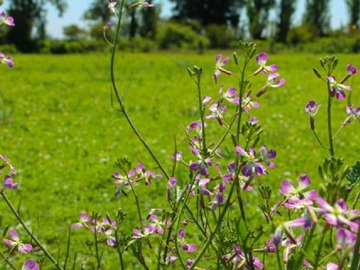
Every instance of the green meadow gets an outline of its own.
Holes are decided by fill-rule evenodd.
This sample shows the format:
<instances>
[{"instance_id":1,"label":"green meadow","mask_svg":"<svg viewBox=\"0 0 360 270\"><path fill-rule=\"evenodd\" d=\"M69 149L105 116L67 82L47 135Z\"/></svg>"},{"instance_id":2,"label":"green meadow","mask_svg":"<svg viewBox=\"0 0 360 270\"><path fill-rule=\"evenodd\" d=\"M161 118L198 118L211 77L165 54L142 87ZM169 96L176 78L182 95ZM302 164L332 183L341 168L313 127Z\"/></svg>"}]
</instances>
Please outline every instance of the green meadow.
<instances>
[{"instance_id":1,"label":"green meadow","mask_svg":"<svg viewBox=\"0 0 360 270\"><path fill-rule=\"evenodd\" d=\"M137 140L112 100L110 80L110 55L102 54L86 55L16 55L14 69L1 68L0 95L0 153L10 158L18 173L15 179L22 189L7 192L8 196L19 206L23 218L28 222L39 239L43 240L53 254L64 257L68 232L71 224L78 221L78 215L82 211L114 215L119 208L127 213L128 221L125 230L132 232L135 212L134 201L131 197L114 197L116 188L110 175L117 170L115 164L118 158L127 157L135 167L137 162L143 162L148 169L159 172L145 149ZM213 75L216 52L203 54L162 53L144 54L118 53L115 66L117 83L122 92L126 107L136 126L162 162L171 170L171 159L175 146L184 153L184 159L189 160L193 158L188 148L185 133L186 126L192 121L197 120L197 93L195 82L188 76L187 67L195 65L203 68L202 92L216 99L220 88L237 87L235 79L222 74L217 85L213 80ZM270 54L268 63L278 63L280 75L286 79L285 87L272 89L257 100L261 107L250 112L260 120L264 130L260 142L277 151L276 168L270 171L269 176L258 180L273 187L275 195L281 181L285 179L297 180L300 174L308 173L315 188L319 183L316 167L329 155L327 151L319 146L309 127L309 119L304 110L306 103L312 98L322 105L316 119L316 129L321 139L326 140L326 85L313 74L312 67L320 70L319 59L325 55L298 54ZM345 163L350 166L360 159L359 123L352 123L339 133L335 142L336 156L345 157ZM151 208L166 207L166 179L153 180L152 186L139 188L140 201L144 208L144 216ZM89 260L85 240L91 238L87 231L72 231L71 261L76 252L79 262ZM335 74L338 79L345 75L348 62L360 68L360 55L338 55L339 63ZM334 129L340 126L346 115L345 108L348 100L334 101ZM1 229L17 224L4 204L0 203ZM349 81L352 86L351 101L355 106L360 106L360 80L356 76ZM254 80L252 89L254 93L265 83L266 77L260 73ZM107 260L104 269L116 269L111 267L113 261ZM251 67L254 71L257 67L254 60ZM236 70L231 62L228 68ZM209 122L214 128L215 134L215 122ZM223 52L225 56L233 52Z\"/></svg>"}]
</instances>

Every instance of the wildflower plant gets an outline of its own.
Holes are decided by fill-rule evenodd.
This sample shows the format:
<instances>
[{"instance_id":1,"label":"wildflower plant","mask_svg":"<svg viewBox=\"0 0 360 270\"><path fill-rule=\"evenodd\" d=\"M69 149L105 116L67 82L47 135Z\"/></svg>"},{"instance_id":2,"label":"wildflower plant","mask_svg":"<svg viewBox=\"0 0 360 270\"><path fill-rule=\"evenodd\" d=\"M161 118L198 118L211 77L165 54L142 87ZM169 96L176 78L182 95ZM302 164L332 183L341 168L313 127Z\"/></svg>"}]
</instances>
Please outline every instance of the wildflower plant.
<instances>
[{"instance_id":1,"label":"wildflower plant","mask_svg":"<svg viewBox=\"0 0 360 270\"><path fill-rule=\"evenodd\" d=\"M41 250L41 261L47 260L57 269L69 269L70 234L85 230L90 237L89 251L95 260L95 269L102 269L104 251L113 252L118 255L119 269L127 269L134 260L144 269L303 269L360 269L360 212L357 208L359 195L350 196L360 180L360 162L350 167L344 167L344 159L336 156L336 135L358 121L360 109L351 103L351 98L344 107L344 121L334 133L332 120L333 102L345 102L345 98L353 89L347 83L349 78L357 74L357 68L348 64L340 81L334 74L339 61L332 55L320 60L323 74L314 68L315 75L323 81L327 100L323 103L311 99L304 108L310 119L310 128L320 146L328 151L328 155L318 169L322 182L318 188L311 183L310 178L305 172L299 176L298 183L290 179L278 179L278 190L273 191L268 183L268 178L276 164L277 153L270 142L264 143L261 137L263 119L257 119L253 114L254 109L261 110L261 101L268 95L276 95L287 81L280 75L281 67L276 64L267 64L271 57L266 52L258 52L255 42L239 42L239 49L231 56L216 54L214 71L211 75L198 66L189 67L187 71L194 84L194 95L198 114L183 132L189 146L180 150L175 142L173 153L167 154L173 165L167 168L134 124L124 104L124 96L119 89L114 68L122 21L128 9L153 7L152 2L111 1L107 4L117 23L105 22L104 33L106 40L112 47L110 72L113 100L126 121L151 158L155 166L139 162L134 166L127 158L120 158L117 162L117 171L112 174L112 191L115 199L127 203L133 198L136 216L131 218L134 228L124 228L128 217L124 210L106 209L106 213L81 213L70 226L67 255L61 263L54 258L26 224L7 196L6 192L14 192L21 187L15 179L16 170L6 156L0 154L0 171L4 179L0 194L23 230L19 235L17 228L4 229L3 242L7 249L0 254L12 269L16 269L11 258L16 250L21 254L31 253L35 250ZM139 193L142 188L152 189L165 183L157 192L163 199L162 205L154 205L150 202L142 203ZM327 141L322 141L318 135L316 118L324 109L327 116ZM202 80L205 76L212 77L215 82L212 86L220 95L211 97L204 93ZM22 269L41 269L36 261L30 259L21 261ZM223 73L234 80L227 85L219 86ZM115 36L111 42L105 31L116 26ZM1 14L2 24L12 25L14 21ZM8 64L11 60L0 54L0 58ZM30 242L23 240L24 231L28 234ZM252 85L264 85L258 89ZM230 63L237 68L232 70Z\"/></svg>"}]
</instances>

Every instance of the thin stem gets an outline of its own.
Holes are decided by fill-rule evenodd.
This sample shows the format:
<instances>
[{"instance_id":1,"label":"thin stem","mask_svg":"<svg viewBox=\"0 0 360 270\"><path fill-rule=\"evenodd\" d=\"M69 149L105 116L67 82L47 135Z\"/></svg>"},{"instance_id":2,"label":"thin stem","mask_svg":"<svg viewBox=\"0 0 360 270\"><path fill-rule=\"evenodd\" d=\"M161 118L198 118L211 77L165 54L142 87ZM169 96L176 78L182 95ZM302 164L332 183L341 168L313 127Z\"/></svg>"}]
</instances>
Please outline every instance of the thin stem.
<instances>
[{"instance_id":1,"label":"thin stem","mask_svg":"<svg viewBox=\"0 0 360 270\"><path fill-rule=\"evenodd\" d=\"M126 110L121 96L116 85L114 72L115 56L118 42L120 38L120 33L122 18L122 13L124 5L125 0L120 2L119 12L119 16L115 38L114 42L114 46L112 48L111 60L110 69L110 74L112 86L116 97L116 99L126 120L134 133L146 149L159 168L163 173L168 180L169 176L165 169L158 159L153 151L150 147L137 129L135 125L132 121Z\"/></svg>"},{"instance_id":2,"label":"thin stem","mask_svg":"<svg viewBox=\"0 0 360 270\"><path fill-rule=\"evenodd\" d=\"M335 156L334 144L332 143L334 142L332 132L332 121L331 116L332 98L330 92L330 83L328 80L327 85L328 93L327 112L327 120L328 132L329 148L330 154L331 156Z\"/></svg>"},{"instance_id":3,"label":"thin stem","mask_svg":"<svg viewBox=\"0 0 360 270\"><path fill-rule=\"evenodd\" d=\"M328 230L329 229L325 228L324 232L323 232L321 237L320 240L317 250L315 254L315 260L313 268L315 270L318 268L321 257L320 255L321 255L322 250L326 234Z\"/></svg>"},{"instance_id":4,"label":"thin stem","mask_svg":"<svg viewBox=\"0 0 360 270\"><path fill-rule=\"evenodd\" d=\"M63 269L58 262L47 250L41 243L34 235L26 225L25 223L18 212L14 207L10 201L7 197L3 189L0 193L3 198L10 209L16 218L24 229L32 239L39 247L44 253L47 258L51 261L58 270L63 270Z\"/></svg>"},{"instance_id":5,"label":"thin stem","mask_svg":"<svg viewBox=\"0 0 360 270\"><path fill-rule=\"evenodd\" d=\"M67 246L65 259L64 263L64 267L62 268L66 269L69 256L70 252L71 238L71 226L69 229L68 237Z\"/></svg>"},{"instance_id":6,"label":"thin stem","mask_svg":"<svg viewBox=\"0 0 360 270\"><path fill-rule=\"evenodd\" d=\"M11 268L14 270L18 270L17 269L9 260L7 256L5 256L0 250L0 254L1 256L6 262L10 267Z\"/></svg>"},{"instance_id":7,"label":"thin stem","mask_svg":"<svg viewBox=\"0 0 360 270\"><path fill-rule=\"evenodd\" d=\"M320 146L324 148L325 149L329 150L330 148L324 145L323 144L319 138L315 130L312 130L314 135Z\"/></svg>"}]
</instances>

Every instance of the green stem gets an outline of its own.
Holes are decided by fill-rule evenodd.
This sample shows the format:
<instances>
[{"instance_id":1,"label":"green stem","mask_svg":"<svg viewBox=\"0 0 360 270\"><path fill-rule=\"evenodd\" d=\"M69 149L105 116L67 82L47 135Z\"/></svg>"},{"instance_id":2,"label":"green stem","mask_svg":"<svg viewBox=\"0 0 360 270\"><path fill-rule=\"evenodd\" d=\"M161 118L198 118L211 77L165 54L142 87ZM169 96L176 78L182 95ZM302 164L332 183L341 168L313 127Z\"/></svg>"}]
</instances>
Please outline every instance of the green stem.
<instances>
[{"instance_id":1,"label":"green stem","mask_svg":"<svg viewBox=\"0 0 360 270\"><path fill-rule=\"evenodd\" d=\"M120 37L120 33L122 18L122 13L124 5L125 0L120 2L119 13L119 17L118 21L116 34L114 42L114 46L112 48L111 59L110 70L110 74L112 86L118 103L125 118L134 133L146 149L159 168L163 173L168 180L169 176L165 169L158 159L153 151L150 147L137 129L135 125L132 121L126 110L121 96L116 85L114 72L115 56L118 42Z\"/></svg>"},{"instance_id":2,"label":"green stem","mask_svg":"<svg viewBox=\"0 0 360 270\"><path fill-rule=\"evenodd\" d=\"M330 94L330 83L328 80L327 84L328 92L327 112L327 120L328 132L329 148L330 154L331 156L335 156L334 144L332 143L334 142L332 132L332 123L331 114L332 102L332 98Z\"/></svg>"},{"instance_id":3,"label":"green stem","mask_svg":"<svg viewBox=\"0 0 360 270\"><path fill-rule=\"evenodd\" d=\"M325 228L320 239L320 240L315 256L315 260L313 268L315 270L318 268L321 257L320 255L321 255L322 250L326 234L328 230L329 229Z\"/></svg>"},{"instance_id":4,"label":"green stem","mask_svg":"<svg viewBox=\"0 0 360 270\"><path fill-rule=\"evenodd\" d=\"M47 250L41 243L34 235L26 225L20 215L14 207L10 201L7 197L3 189L0 193L3 198L10 209L16 218L24 229L32 239L39 247L44 253L47 258L51 261L58 270L63 270L63 269L58 262Z\"/></svg>"},{"instance_id":5,"label":"green stem","mask_svg":"<svg viewBox=\"0 0 360 270\"><path fill-rule=\"evenodd\" d=\"M0 253L1 257L4 259L11 269L12 267L13 270L17 270L17 269L9 260L7 256L5 256L1 251Z\"/></svg>"}]
</instances>

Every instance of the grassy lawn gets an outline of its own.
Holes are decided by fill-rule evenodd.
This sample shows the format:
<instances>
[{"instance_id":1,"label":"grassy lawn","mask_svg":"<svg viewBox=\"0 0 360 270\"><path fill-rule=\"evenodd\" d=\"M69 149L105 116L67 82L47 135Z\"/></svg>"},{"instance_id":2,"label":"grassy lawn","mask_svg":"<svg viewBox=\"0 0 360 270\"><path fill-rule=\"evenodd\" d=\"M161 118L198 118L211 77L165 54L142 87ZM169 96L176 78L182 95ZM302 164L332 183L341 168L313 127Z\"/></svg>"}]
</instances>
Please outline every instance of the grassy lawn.
<instances>
[{"instance_id":1,"label":"grassy lawn","mask_svg":"<svg viewBox=\"0 0 360 270\"><path fill-rule=\"evenodd\" d=\"M109 55L96 54L92 55L19 55L15 57L15 66L12 70L2 67L2 79L0 83L0 153L9 157L19 172L15 179L21 186L21 190L7 193L18 203L21 193L21 212L25 220L29 222L40 239L44 239L54 253L64 254L69 226L78 220L78 214L82 211L114 214L119 208L128 213L129 225L135 214L134 201L129 198L113 198L116 188L110 175L116 170L115 163L118 158L126 156L134 165L141 160L149 168L156 169L148 154L132 133L116 106L112 106L111 90L109 76ZM175 137L178 149L183 150L185 161L193 158L186 144L185 128L192 120L197 120L196 108L196 86L187 73L187 67L197 65L204 69L203 93L216 98L221 86L225 88L237 86L234 80L222 75L218 84L214 84L212 76L215 54L198 55L161 53L157 54L121 54L117 56L116 73L118 84L124 95L126 106L135 124L163 163L170 168ZM322 104L316 124L320 138L326 139L326 93L325 84L315 77L312 71L313 66L321 70L318 61L321 55L292 54L269 55L269 62L278 64L280 73L288 81L283 88L273 89L259 99L261 107L253 112L264 128L262 142L277 151L276 167L263 182L277 189L280 182L286 178L296 180L301 173L308 173L314 183L318 185L317 167L329 153L318 145L309 128L309 119L303 110L308 100L313 99ZM357 137L360 131L359 123L353 123L337 135L336 155L346 157L346 165L352 165L359 158L360 146ZM145 206L144 214L151 208L164 206L166 182L164 178L153 182L152 186L141 190L140 200ZM360 55L339 55L339 65L336 73L339 79L346 73L346 64L351 63L360 68ZM346 100L334 103L334 126L339 127L346 116ZM9 214L4 205L0 204L2 228L15 225L15 221ZM353 87L352 103L360 106L359 79L355 77L351 82ZM77 232L73 236L74 245L71 251L83 249L85 233ZM254 93L266 80L260 73L253 83ZM134 227L130 225L126 228L130 233ZM256 63L252 63L252 68L256 70Z\"/></svg>"}]
</instances>

